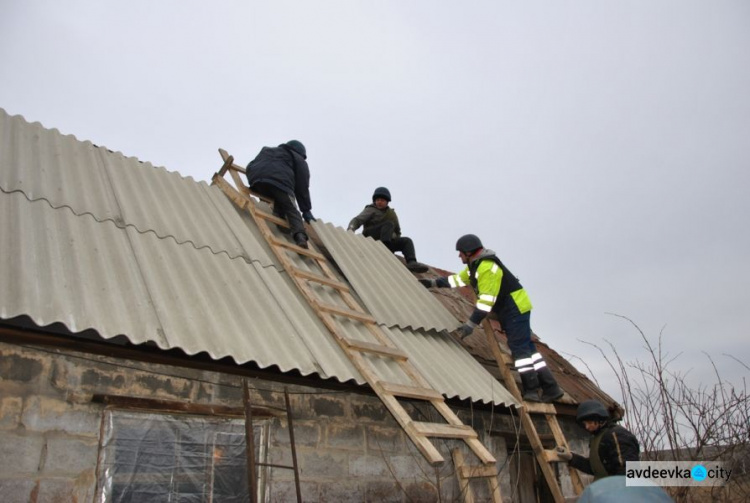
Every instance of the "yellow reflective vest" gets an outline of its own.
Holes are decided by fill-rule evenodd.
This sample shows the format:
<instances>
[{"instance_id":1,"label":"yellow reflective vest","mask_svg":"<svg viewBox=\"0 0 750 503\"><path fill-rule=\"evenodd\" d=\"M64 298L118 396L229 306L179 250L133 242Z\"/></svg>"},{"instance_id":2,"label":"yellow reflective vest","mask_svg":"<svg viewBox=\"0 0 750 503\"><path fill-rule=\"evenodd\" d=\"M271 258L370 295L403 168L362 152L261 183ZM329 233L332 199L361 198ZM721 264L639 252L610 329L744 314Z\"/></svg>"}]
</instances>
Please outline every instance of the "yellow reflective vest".
<instances>
[{"instance_id":1,"label":"yellow reflective vest","mask_svg":"<svg viewBox=\"0 0 750 503\"><path fill-rule=\"evenodd\" d=\"M477 297L476 309L482 311L485 315L497 307L496 312L505 305L503 299L506 295L511 297L521 314L525 313L531 310L533 306L527 293L518 280L502 263L491 250L486 250L459 273L447 277L449 285L453 288L472 285Z\"/></svg>"}]
</instances>

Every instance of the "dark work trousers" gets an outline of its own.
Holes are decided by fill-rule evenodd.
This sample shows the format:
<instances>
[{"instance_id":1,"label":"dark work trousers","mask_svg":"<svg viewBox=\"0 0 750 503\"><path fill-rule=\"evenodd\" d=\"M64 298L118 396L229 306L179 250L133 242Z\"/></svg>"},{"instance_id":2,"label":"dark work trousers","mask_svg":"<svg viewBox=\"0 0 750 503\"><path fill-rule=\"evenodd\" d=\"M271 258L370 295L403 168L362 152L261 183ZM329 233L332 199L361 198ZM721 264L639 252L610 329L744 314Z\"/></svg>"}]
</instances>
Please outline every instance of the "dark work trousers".
<instances>
[{"instance_id":1,"label":"dark work trousers","mask_svg":"<svg viewBox=\"0 0 750 503\"><path fill-rule=\"evenodd\" d=\"M395 225L391 222L385 222L371 231L369 235L375 239L380 241L393 253L398 251L402 252L407 263L416 261L415 247L411 238L405 237L393 237Z\"/></svg>"},{"instance_id":2,"label":"dark work trousers","mask_svg":"<svg viewBox=\"0 0 750 503\"><path fill-rule=\"evenodd\" d=\"M258 183L250 187L251 190L259 194L273 199L274 203L273 214L278 217L286 219L290 225L292 236L301 233L307 237L302 217L296 205L296 200L294 196L270 184L264 183Z\"/></svg>"},{"instance_id":3,"label":"dark work trousers","mask_svg":"<svg viewBox=\"0 0 750 503\"><path fill-rule=\"evenodd\" d=\"M518 360L530 357L537 352L535 345L531 338L530 317L531 311L521 314L512 298L507 296L500 311L496 313L496 317L506 334L508 345L514 360Z\"/></svg>"}]
</instances>

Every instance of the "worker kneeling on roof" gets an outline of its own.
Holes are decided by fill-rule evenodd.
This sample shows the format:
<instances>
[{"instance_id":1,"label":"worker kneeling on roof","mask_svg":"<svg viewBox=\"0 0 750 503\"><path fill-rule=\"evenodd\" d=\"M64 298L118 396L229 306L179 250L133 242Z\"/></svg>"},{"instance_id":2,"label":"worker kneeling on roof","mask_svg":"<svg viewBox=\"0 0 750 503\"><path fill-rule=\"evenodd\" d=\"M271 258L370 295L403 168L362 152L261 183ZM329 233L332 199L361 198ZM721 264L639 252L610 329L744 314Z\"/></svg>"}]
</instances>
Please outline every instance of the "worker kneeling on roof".
<instances>
[{"instance_id":1,"label":"worker kneeling on roof","mask_svg":"<svg viewBox=\"0 0 750 503\"><path fill-rule=\"evenodd\" d=\"M411 238L402 236L398 217L394 209L389 206L391 199L390 191L385 187L379 187L374 190L371 204L366 205L362 212L351 220L347 230L354 232L363 225L363 235L382 242L393 254L397 251L402 252L406 261L406 267L412 272L426 272L429 267L417 261L414 244Z\"/></svg>"}]
</instances>

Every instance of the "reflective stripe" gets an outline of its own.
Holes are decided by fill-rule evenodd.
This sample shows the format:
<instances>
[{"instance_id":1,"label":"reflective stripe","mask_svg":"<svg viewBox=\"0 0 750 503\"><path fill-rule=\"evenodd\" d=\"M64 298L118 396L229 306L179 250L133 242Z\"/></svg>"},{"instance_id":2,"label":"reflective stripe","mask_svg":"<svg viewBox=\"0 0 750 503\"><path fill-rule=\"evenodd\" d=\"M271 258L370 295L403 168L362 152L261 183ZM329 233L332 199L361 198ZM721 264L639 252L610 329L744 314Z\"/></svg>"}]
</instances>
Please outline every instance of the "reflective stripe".
<instances>
[{"instance_id":1,"label":"reflective stripe","mask_svg":"<svg viewBox=\"0 0 750 503\"><path fill-rule=\"evenodd\" d=\"M460 277L459 275L450 275L448 279L450 286L453 288L466 286L466 285Z\"/></svg>"},{"instance_id":2,"label":"reflective stripe","mask_svg":"<svg viewBox=\"0 0 750 503\"><path fill-rule=\"evenodd\" d=\"M532 359L532 358L525 358L517 360L514 363L516 367L517 368L534 365L532 364L534 363Z\"/></svg>"},{"instance_id":3,"label":"reflective stripe","mask_svg":"<svg viewBox=\"0 0 750 503\"><path fill-rule=\"evenodd\" d=\"M491 273L496 273L499 268L499 266L495 263L491 269Z\"/></svg>"},{"instance_id":4,"label":"reflective stripe","mask_svg":"<svg viewBox=\"0 0 750 503\"><path fill-rule=\"evenodd\" d=\"M544 361L542 355L538 352L533 354L529 359L533 362L533 366L534 370L538 370L546 366L546 362Z\"/></svg>"},{"instance_id":5,"label":"reflective stripe","mask_svg":"<svg viewBox=\"0 0 750 503\"><path fill-rule=\"evenodd\" d=\"M534 368L530 366L527 367L519 368L516 370L520 373L524 373L534 371Z\"/></svg>"},{"instance_id":6,"label":"reflective stripe","mask_svg":"<svg viewBox=\"0 0 750 503\"><path fill-rule=\"evenodd\" d=\"M492 308L492 306L478 302L476 304L476 308L482 311L486 312L490 312Z\"/></svg>"},{"instance_id":7,"label":"reflective stripe","mask_svg":"<svg viewBox=\"0 0 750 503\"><path fill-rule=\"evenodd\" d=\"M496 301L497 298L498 297L487 294L482 294L479 296L479 300L487 301L493 303L493 305Z\"/></svg>"}]
</instances>

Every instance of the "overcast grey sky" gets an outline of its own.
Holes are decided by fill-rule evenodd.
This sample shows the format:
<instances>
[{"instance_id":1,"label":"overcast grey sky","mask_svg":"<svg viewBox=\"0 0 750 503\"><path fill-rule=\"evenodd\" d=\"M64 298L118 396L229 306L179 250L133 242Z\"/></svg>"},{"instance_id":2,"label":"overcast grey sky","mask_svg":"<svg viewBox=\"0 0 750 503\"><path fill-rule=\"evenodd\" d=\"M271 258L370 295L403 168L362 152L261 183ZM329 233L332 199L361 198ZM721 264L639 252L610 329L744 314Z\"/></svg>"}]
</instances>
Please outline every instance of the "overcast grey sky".
<instances>
[{"instance_id":1,"label":"overcast grey sky","mask_svg":"<svg viewBox=\"0 0 750 503\"><path fill-rule=\"evenodd\" d=\"M750 207L750 1L715 0L519 2L479 0L470 2L413 0L235 1L80 1L0 0L0 106L10 113L205 182L222 165L216 149L225 147L243 166L264 146L299 138L308 148L314 215L342 227L367 204L376 185L389 187L405 233L415 240L419 260L452 271L462 267L453 247L460 234L475 233L519 276L535 304L531 325L543 340L562 353L582 356L609 393L619 397L600 357L581 340L603 345L610 339L626 359L645 358L636 330L613 312L631 318L654 340L661 330L666 351L682 355L673 368L713 382L705 352L711 354L726 377L738 384L749 372L725 354L750 362L750 234L747 223Z\"/></svg>"}]
</instances>

